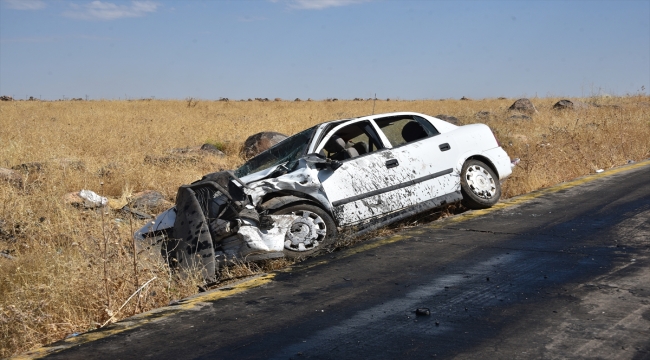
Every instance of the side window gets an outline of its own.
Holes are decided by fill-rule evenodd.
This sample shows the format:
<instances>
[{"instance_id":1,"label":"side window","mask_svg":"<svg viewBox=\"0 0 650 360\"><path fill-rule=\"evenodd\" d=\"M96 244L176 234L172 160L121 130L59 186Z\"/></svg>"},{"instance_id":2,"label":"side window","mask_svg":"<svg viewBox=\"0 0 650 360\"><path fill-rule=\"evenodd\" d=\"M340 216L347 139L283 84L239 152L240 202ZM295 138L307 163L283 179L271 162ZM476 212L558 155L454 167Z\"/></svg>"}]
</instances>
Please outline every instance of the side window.
<instances>
[{"instance_id":1,"label":"side window","mask_svg":"<svg viewBox=\"0 0 650 360\"><path fill-rule=\"evenodd\" d=\"M419 123L424 128L428 135L429 136L439 135L440 134L438 130L427 120L419 116L413 116L413 119Z\"/></svg>"},{"instance_id":2,"label":"side window","mask_svg":"<svg viewBox=\"0 0 650 360\"><path fill-rule=\"evenodd\" d=\"M336 131L327 141L324 145L320 153L330 159L337 160L344 160L360 156L377 150L383 148L377 134L369 121L362 121L346 126Z\"/></svg>"},{"instance_id":3,"label":"side window","mask_svg":"<svg viewBox=\"0 0 650 360\"><path fill-rule=\"evenodd\" d=\"M387 118L376 119L375 121L388 139L393 147L395 147L431 136L438 135L439 133L432 124L422 117L409 115L404 116L386 117Z\"/></svg>"}]
</instances>

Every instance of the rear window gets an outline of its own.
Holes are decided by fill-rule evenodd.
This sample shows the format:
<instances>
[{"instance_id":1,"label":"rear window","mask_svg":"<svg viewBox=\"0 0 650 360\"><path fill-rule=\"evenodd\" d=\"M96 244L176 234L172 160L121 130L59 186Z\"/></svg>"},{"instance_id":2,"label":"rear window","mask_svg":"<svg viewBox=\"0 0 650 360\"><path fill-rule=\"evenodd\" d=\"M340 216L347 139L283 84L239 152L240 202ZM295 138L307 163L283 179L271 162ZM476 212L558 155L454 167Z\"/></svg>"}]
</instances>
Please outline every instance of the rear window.
<instances>
[{"instance_id":1,"label":"rear window","mask_svg":"<svg viewBox=\"0 0 650 360\"><path fill-rule=\"evenodd\" d=\"M375 121L379 127L384 133L393 147L396 147L404 144L440 134L434 126L428 121L420 116L408 115L396 116L377 119Z\"/></svg>"}]
</instances>

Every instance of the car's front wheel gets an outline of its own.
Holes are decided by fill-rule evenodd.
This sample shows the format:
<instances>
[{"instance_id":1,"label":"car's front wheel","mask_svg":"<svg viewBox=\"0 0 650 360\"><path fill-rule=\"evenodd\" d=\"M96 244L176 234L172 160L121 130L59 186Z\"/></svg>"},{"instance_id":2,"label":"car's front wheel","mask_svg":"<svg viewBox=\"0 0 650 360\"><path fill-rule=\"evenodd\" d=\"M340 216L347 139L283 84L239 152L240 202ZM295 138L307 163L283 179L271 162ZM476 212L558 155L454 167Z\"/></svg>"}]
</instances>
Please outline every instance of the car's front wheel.
<instances>
[{"instance_id":1,"label":"car's front wheel","mask_svg":"<svg viewBox=\"0 0 650 360\"><path fill-rule=\"evenodd\" d=\"M492 169L481 161L475 160L468 160L463 166L461 173L461 190L463 198L462 204L471 209L481 209L488 208L497 203L501 195L501 190L498 177Z\"/></svg>"},{"instance_id":2,"label":"car's front wheel","mask_svg":"<svg viewBox=\"0 0 650 360\"><path fill-rule=\"evenodd\" d=\"M335 241L337 234L336 226L331 216L321 208L314 205L306 204L299 204L286 207L275 211L273 215L282 215L293 214L298 216L289 229L285 237L285 242L283 251L286 257L295 258L303 258L315 254L331 244Z\"/></svg>"}]
</instances>

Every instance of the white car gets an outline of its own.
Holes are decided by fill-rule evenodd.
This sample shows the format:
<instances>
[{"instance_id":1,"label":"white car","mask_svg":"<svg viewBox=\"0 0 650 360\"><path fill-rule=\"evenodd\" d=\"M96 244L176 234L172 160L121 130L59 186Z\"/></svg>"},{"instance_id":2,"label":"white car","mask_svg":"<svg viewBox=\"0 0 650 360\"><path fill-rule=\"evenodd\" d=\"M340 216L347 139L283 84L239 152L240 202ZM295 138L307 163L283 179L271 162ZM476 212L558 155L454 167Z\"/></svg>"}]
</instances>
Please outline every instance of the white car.
<instances>
[{"instance_id":1,"label":"white car","mask_svg":"<svg viewBox=\"0 0 650 360\"><path fill-rule=\"evenodd\" d=\"M338 232L347 227L360 232L377 228L424 211L459 200L466 206L474 209L491 207L501 196L500 181L511 174L511 161L487 125L481 124L457 126L433 117L413 112L395 112L327 122L315 126L294 135L248 161L234 172L222 172L206 175L203 179L179 189L176 206L160 215L155 221L136 232L135 236L145 244L159 244L167 259L182 267L201 267L209 279L218 265L233 259L257 260L284 256L301 257L313 254L334 242Z\"/></svg>"}]
</instances>

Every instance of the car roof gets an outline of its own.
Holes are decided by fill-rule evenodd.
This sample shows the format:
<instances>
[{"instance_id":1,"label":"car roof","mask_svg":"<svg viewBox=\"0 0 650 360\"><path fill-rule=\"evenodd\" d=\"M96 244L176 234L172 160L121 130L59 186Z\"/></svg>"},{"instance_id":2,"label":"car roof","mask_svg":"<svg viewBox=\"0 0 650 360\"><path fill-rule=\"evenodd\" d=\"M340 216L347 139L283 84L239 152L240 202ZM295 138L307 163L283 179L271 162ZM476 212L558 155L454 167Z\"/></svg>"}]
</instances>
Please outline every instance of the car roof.
<instances>
[{"instance_id":1,"label":"car roof","mask_svg":"<svg viewBox=\"0 0 650 360\"><path fill-rule=\"evenodd\" d=\"M406 115L414 115L426 117L430 118L430 116L423 114L415 112L410 112L407 111L403 112L396 112L365 115L351 118L347 118L328 121L318 124L319 125L332 124L345 122L354 120L369 119L373 119L383 117L399 116Z\"/></svg>"}]
</instances>

